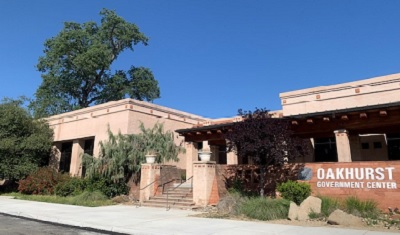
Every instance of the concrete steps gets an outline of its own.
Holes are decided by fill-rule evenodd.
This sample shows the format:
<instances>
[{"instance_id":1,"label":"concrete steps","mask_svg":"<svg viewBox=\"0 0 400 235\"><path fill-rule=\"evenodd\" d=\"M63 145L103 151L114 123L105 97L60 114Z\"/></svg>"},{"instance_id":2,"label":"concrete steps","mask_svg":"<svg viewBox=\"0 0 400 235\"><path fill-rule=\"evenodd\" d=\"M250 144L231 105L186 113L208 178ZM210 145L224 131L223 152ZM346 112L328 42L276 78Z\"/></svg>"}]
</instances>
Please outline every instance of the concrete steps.
<instances>
[{"instance_id":1,"label":"concrete steps","mask_svg":"<svg viewBox=\"0 0 400 235\"><path fill-rule=\"evenodd\" d=\"M149 198L149 200L144 202L140 205L150 207L167 207L167 203L170 208L185 209L189 209L190 211L194 205L193 199L193 195L191 185L185 185L181 188L182 185L177 188L173 187L169 189L161 195L154 196ZM174 190L171 189L175 188Z\"/></svg>"}]
</instances>

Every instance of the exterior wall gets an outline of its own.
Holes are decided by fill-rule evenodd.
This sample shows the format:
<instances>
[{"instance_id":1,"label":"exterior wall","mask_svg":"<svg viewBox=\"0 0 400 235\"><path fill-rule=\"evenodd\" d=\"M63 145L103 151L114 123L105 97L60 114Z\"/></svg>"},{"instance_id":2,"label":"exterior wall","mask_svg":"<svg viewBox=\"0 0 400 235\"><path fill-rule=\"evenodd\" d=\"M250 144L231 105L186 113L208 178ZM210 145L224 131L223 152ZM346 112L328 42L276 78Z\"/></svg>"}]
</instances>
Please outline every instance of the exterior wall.
<instances>
[{"instance_id":1,"label":"exterior wall","mask_svg":"<svg viewBox=\"0 0 400 235\"><path fill-rule=\"evenodd\" d=\"M278 167L268 166L266 170L264 189L267 195L274 196L277 183L293 180L302 179L301 181L309 183L312 189L312 194L316 196L328 196L334 198L344 199L348 197L355 196L363 200L373 200L378 203L379 208L386 211L388 207L395 208L400 206L400 161L376 161L372 162L331 163L323 163L287 164ZM223 197L227 192L227 187L232 187L236 181L242 182L242 190L259 193L260 171L259 166L253 165L218 165L216 174L217 178L219 197ZM346 169L353 169L353 174L346 174ZM349 183L348 187L339 183ZM209 184L214 183L211 178Z\"/></svg>"},{"instance_id":2,"label":"exterior wall","mask_svg":"<svg viewBox=\"0 0 400 235\"><path fill-rule=\"evenodd\" d=\"M379 206L382 210L386 211L388 207L395 208L400 206L400 161L376 161L372 162L333 163L306 163L304 167L311 169L310 179L306 181L312 186L312 195L321 195L336 198L345 198L351 196L355 196L361 199L371 199L377 202ZM344 182L349 182L353 184L353 187L330 187L333 186L341 186L338 184ZM353 169L353 178L350 174L346 174L346 169ZM363 178L358 171L363 171ZM379 186L384 186L389 188L379 188ZM328 173L329 169L331 169L332 174ZM358 169L356 174L355 169ZM339 174L336 174L338 170ZM367 171L371 173L366 173Z\"/></svg>"},{"instance_id":3,"label":"exterior wall","mask_svg":"<svg viewBox=\"0 0 400 235\"><path fill-rule=\"evenodd\" d=\"M358 148L360 152L360 154L359 158L355 157L353 157L354 161L377 161L388 160L388 148L386 138L386 136L382 134L378 134L380 135L371 135L359 136L359 141ZM362 144L365 144L368 143L368 149L362 149ZM381 147L376 146L376 143L380 143Z\"/></svg>"},{"instance_id":4,"label":"exterior wall","mask_svg":"<svg viewBox=\"0 0 400 235\"><path fill-rule=\"evenodd\" d=\"M74 141L70 172L73 175L79 175L81 171L80 167L83 150L83 139L94 138L94 156L98 156L99 150L99 142L108 139L107 129L109 128L114 133L131 134L140 132L139 128L140 122L143 122L146 128L151 128L157 122L164 124L164 130L169 130L173 132L177 129L188 128L206 120L205 118L184 112L145 102L128 99L115 101L54 116L47 118L50 126L54 130L55 152L60 151L60 143L67 141ZM186 154L179 154L179 163L169 162L168 164L177 165L178 168L186 169ZM56 162L59 162L59 154L54 154L50 161L53 165L57 165ZM183 137L175 135L175 143L183 145Z\"/></svg>"},{"instance_id":5,"label":"exterior wall","mask_svg":"<svg viewBox=\"0 0 400 235\"><path fill-rule=\"evenodd\" d=\"M398 102L400 101L399 90L400 92L400 74L394 74L390 75L384 76L369 79L329 86L324 86L282 93L280 94L283 110L283 115L286 116L331 111L359 107Z\"/></svg>"}]
</instances>

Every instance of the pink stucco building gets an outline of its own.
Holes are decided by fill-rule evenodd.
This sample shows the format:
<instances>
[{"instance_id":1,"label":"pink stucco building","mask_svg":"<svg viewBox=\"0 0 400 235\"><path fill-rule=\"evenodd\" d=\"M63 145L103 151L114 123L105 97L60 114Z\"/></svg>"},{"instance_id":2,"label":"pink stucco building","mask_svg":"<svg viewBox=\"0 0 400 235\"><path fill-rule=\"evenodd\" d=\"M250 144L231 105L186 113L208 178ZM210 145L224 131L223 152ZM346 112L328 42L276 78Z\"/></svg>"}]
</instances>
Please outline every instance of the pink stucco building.
<instances>
[{"instance_id":1,"label":"pink stucco building","mask_svg":"<svg viewBox=\"0 0 400 235\"><path fill-rule=\"evenodd\" d=\"M123 134L139 133L139 125L142 122L146 128L152 128L156 122L164 124L164 129L173 131L177 129L188 128L200 123L208 120L208 119L192 114L145 102L129 99L114 101L82 109L49 117L47 120L50 126L54 131L54 153L49 163L58 169L76 176L82 174L81 157L84 152L97 156L99 152L99 142L107 140L107 129L109 128L114 133L120 132ZM186 159L184 154L181 154L179 163L170 163L171 164L177 164L178 168L186 169ZM182 144L183 138L178 136L174 139L177 145Z\"/></svg>"},{"instance_id":2,"label":"pink stucco building","mask_svg":"<svg viewBox=\"0 0 400 235\"><path fill-rule=\"evenodd\" d=\"M309 180L315 194L327 194L340 197L351 195L380 200L381 206L400 206L400 190L397 186L400 175L399 161L400 157L400 73L335 85L317 87L282 93L280 95L282 110L273 112L274 118L286 118L290 120L293 131L299 136L311 141L313 153L297 161L303 163L312 173ZM85 152L97 155L99 141L106 140L108 125L114 133L119 131L123 134L137 133L140 122L144 123L146 127L151 127L158 122L164 123L165 129L177 132L176 144L185 143L186 153L179 155L179 163L169 163L186 170L186 177L190 178L197 171L207 169L205 175L211 179L197 177L208 182L207 190L200 190L202 196L194 195L197 200L207 204L211 195L218 195L218 179L212 164L226 165L251 164L251 162L240 159L233 153L226 153L226 144L228 140L224 139L223 133L231 129L232 123L243 121L240 117L221 119L211 119L145 102L128 99L124 99L50 117L47 119L54 130L54 144L55 152L50 161L56 167L73 175L81 175L81 155ZM204 147L212 151L211 163L202 164L198 162L198 151ZM150 165L145 169L152 169Z\"/></svg>"}]
</instances>

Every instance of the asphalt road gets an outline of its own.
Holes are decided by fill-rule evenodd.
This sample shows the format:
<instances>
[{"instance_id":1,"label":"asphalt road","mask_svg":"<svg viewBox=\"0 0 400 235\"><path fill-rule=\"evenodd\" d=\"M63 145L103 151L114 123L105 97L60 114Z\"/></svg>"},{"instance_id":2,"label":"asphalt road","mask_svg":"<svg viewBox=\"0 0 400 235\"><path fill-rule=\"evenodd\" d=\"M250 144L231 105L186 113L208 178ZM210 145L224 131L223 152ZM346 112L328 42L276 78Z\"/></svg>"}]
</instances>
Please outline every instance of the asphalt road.
<instances>
[{"instance_id":1,"label":"asphalt road","mask_svg":"<svg viewBox=\"0 0 400 235\"><path fill-rule=\"evenodd\" d=\"M112 234L116 234L114 233L101 232L89 231L84 229L80 229L71 227L52 224L40 222L35 221L11 216L7 216L0 213L0 235L95 235Z\"/></svg>"}]
</instances>

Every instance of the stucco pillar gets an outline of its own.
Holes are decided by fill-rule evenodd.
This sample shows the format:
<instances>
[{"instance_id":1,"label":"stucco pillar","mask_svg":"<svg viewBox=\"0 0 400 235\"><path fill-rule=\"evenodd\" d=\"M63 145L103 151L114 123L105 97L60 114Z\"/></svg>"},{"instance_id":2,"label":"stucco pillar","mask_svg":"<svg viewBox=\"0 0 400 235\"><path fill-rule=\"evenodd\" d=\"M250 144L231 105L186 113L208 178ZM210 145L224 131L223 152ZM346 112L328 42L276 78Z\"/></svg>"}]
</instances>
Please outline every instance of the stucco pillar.
<instances>
[{"instance_id":1,"label":"stucco pillar","mask_svg":"<svg viewBox=\"0 0 400 235\"><path fill-rule=\"evenodd\" d=\"M83 156L84 151L83 147L84 143L84 140L74 140L73 143L71 156L70 175L75 176L80 176L81 172L82 154Z\"/></svg>"},{"instance_id":2,"label":"stucco pillar","mask_svg":"<svg viewBox=\"0 0 400 235\"><path fill-rule=\"evenodd\" d=\"M196 205L201 206L205 206L209 204L212 190L214 181L216 174L216 163L213 161L206 162L202 162L198 161L199 162L194 162L193 167L193 200Z\"/></svg>"},{"instance_id":3,"label":"stucco pillar","mask_svg":"<svg viewBox=\"0 0 400 235\"><path fill-rule=\"evenodd\" d=\"M349 139L349 135L347 131L348 130L340 129L342 130L338 130L334 131L336 140L336 144L338 157L338 162L352 162L351 153L350 143Z\"/></svg>"},{"instance_id":4,"label":"stucco pillar","mask_svg":"<svg viewBox=\"0 0 400 235\"><path fill-rule=\"evenodd\" d=\"M49 164L49 166L57 170L57 171L59 170L61 155L61 148L62 144L60 143L55 143L52 147L51 152Z\"/></svg>"},{"instance_id":5,"label":"stucco pillar","mask_svg":"<svg viewBox=\"0 0 400 235\"><path fill-rule=\"evenodd\" d=\"M159 164L150 164L146 163L141 165L141 174L140 189L141 187L140 193L140 197L139 199L141 202L149 200L149 198L155 195L157 191L158 185L158 180L160 179L161 165Z\"/></svg>"},{"instance_id":6,"label":"stucco pillar","mask_svg":"<svg viewBox=\"0 0 400 235\"><path fill-rule=\"evenodd\" d=\"M227 165L238 165L238 158L235 152L231 151L232 152L227 152Z\"/></svg>"},{"instance_id":7,"label":"stucco pillar","mask_svg":"<svg viewBox=\"0 0 400 235\"><path fill-rule=\"evenodd\" d=\"M238 165L238 158L235 152L233 151L231 151L226 153L227 155L227 165ZM228 140L226 140L226 146L229 146L230 141Z\"/></svg>"},{"instance_id":8,"label":"stucco pillar","mask_svg":"<svg viewBox=\"0 0 400 235\"><path fill-rule=\"evenodd\" d=\"M211 150L211 148L208 142L209 141L202 141L202 147L203 145L202 149L204 150L208 149Z\"/></svg>"},{"instance_id":9,"label":"stucco pillar","mask_svg":"<svg viewBox=\"0 0 400 235\"><path fill-rule=\"evenodd\" d=\"M191 178L189 177L193 176L193 162L198 161L198 155L197 144L192 142L187 142L186 145L186 179Z\"/></svg>"}]
</instances>

